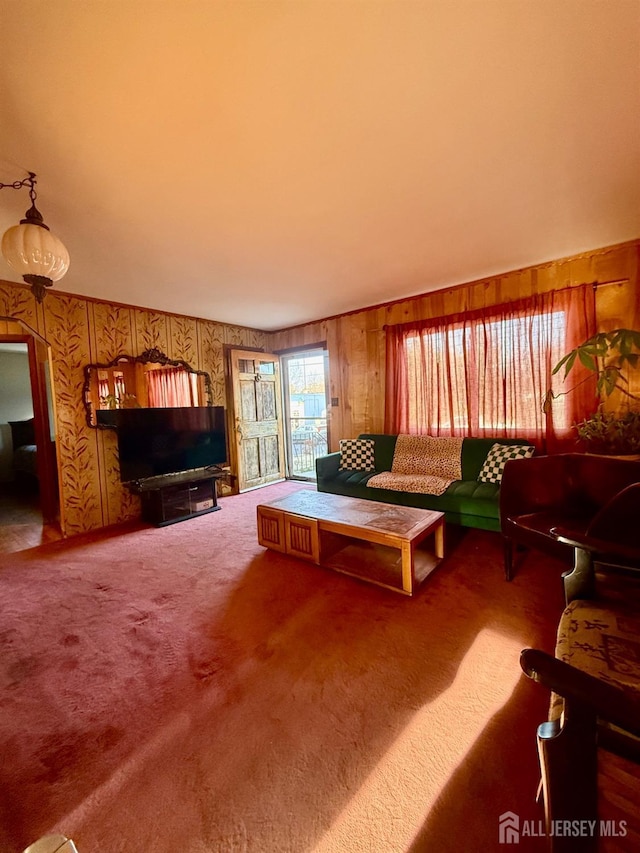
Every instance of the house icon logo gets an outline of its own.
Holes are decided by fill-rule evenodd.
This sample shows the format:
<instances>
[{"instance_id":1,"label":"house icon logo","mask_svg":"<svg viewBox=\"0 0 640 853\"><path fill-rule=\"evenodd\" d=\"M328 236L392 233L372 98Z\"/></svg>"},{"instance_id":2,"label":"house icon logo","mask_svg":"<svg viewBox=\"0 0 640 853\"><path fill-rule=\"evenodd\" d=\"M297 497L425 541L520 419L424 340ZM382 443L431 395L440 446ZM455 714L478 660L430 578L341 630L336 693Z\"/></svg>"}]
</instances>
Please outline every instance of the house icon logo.
<instances>
[{"instance_id":1,"label":"house icon logo","mask_svg":"<svg viewBox=\"0 0 640 853\"><path fill-rule=\"evenodd\" d=\"M520 836L520 820L518 815L510 811L499 815L499 844L519 844Z\"/></svg>"}]
</instances>

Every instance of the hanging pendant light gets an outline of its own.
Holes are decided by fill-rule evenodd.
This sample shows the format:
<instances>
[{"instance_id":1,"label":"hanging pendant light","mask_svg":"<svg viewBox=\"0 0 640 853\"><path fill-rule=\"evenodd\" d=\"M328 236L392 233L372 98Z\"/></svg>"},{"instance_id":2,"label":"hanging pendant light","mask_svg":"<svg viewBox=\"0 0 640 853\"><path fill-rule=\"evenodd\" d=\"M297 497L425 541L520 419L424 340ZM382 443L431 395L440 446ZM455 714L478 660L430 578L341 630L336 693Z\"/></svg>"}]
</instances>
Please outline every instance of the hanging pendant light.
<instances>
[{"instance_id":1,"label":"hanging pendant light","mask_svg":"<svg viewBox=\"0 0 640 853\"><path fill-rule=\"evenodd\" d=\"M19 224L8 229L3 236L1 246L2 254L9 266L31 285L31 289L37 301L42 302L46 288L51 286L65 275L69 267L69 253L61 241L49 230L35 204L36 196L35 188L36 180L35 173L30 172L29 177L11 184L0 184L0 188L14 188L29 187L31 206Z\"/></svg>"}]
</instances>

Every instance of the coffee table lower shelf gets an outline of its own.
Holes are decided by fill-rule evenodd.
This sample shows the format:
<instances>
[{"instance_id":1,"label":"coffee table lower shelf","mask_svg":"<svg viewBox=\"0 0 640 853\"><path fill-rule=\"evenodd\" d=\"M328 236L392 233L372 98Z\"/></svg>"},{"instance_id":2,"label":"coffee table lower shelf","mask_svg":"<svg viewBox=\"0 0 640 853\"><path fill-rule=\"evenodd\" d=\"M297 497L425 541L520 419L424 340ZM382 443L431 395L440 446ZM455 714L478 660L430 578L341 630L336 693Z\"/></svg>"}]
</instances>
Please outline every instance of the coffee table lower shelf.
<instances>
[{"instance_id":1,"label":"coffee table lower shelf","mask_svg":"<svg viewBox=\"0 0 640 853\"><path fill-rule=\"evenodd\" d=\"M432 516L417 534L408 538L368 525L358 525L322 518L299 515L286 506L287 499L257 506L258 541L265 547L300 558L362 580L411 596L425 578L437 567L444 555L444 518L442 513L424 513ZM401 510L396 507L390 507L396 517ZM335 500L335 496L322 495L325 503L329 496ZM357 499L340 499L345 500L360 503Z\"/></svg>"},{"instance_id":2,"label":"coffee table lower shelf","mask_svg":"<svg viewBox=\"0 0 640 853\"><path fill-rule=\"evenodd\" d=\"M413 576L411 580L411 591L403 589L399 584L402 580L402 556L400 550L377 544L354 540L345 544L329 557L320 560L320 565L353 577L383 586L397 592L405 592L410 595L440 563L440 558L421 547L415 550L413 556Z\"/></svg>"}]
</instances>

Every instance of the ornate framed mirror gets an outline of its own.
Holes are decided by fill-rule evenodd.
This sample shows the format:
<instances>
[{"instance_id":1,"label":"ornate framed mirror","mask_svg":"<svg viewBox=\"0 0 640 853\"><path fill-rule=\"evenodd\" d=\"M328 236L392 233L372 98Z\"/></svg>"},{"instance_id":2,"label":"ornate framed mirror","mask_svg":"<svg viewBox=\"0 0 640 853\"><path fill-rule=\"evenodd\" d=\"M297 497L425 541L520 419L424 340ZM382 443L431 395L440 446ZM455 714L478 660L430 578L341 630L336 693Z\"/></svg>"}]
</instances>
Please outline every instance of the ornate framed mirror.
<instances>
[{"instance_id":1,"label":"ornate framed mirror","mask_svg":"<svg viewBox=\"0 0 640 853\"><path fill-rule=\"evenodd\" d=\"M184 361L171 359L158 349L150 349L138 356L120 355L109 363L86 365L84 369L85 379L83 393L87 422L91 428L114 429L113 411L122 408L174 407L193 406L213 406L212 380L207 372L194 369Z\"/></svg>"}]
</instances>

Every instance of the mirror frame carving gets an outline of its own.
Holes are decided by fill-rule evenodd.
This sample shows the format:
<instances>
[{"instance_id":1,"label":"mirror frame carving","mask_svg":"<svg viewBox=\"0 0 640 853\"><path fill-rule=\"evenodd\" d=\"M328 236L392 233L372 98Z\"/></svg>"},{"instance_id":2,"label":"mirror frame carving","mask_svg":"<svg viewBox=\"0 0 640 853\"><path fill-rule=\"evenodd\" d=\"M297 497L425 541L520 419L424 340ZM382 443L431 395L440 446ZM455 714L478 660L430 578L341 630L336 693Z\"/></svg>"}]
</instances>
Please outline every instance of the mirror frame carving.
<instances>
[{"instance_id":1,"label":"mirror frame carving","mask_svg":"<svg viewBox=\"0 0 640 853\"><path fill-rule=\"evenodd\" d=\"M109 363L96 363L85 365L84 370L83 400L85 405L87 425L93 429L115 429L111 425L99 423L96 416L94 424L93 417L95 412L99 411L91 401L91 370L115 368L123 362L129 364L149 364L153 363L165 366L182 367L189 372L203 377L206 400L206 405L213 406L213 393L210 373L192 368L186 361L178 359L170 359L167 355L157 348L152 348L145 351L140 356L133 356L126 354L120 354Z\"/></svg>"}]
</instances>

